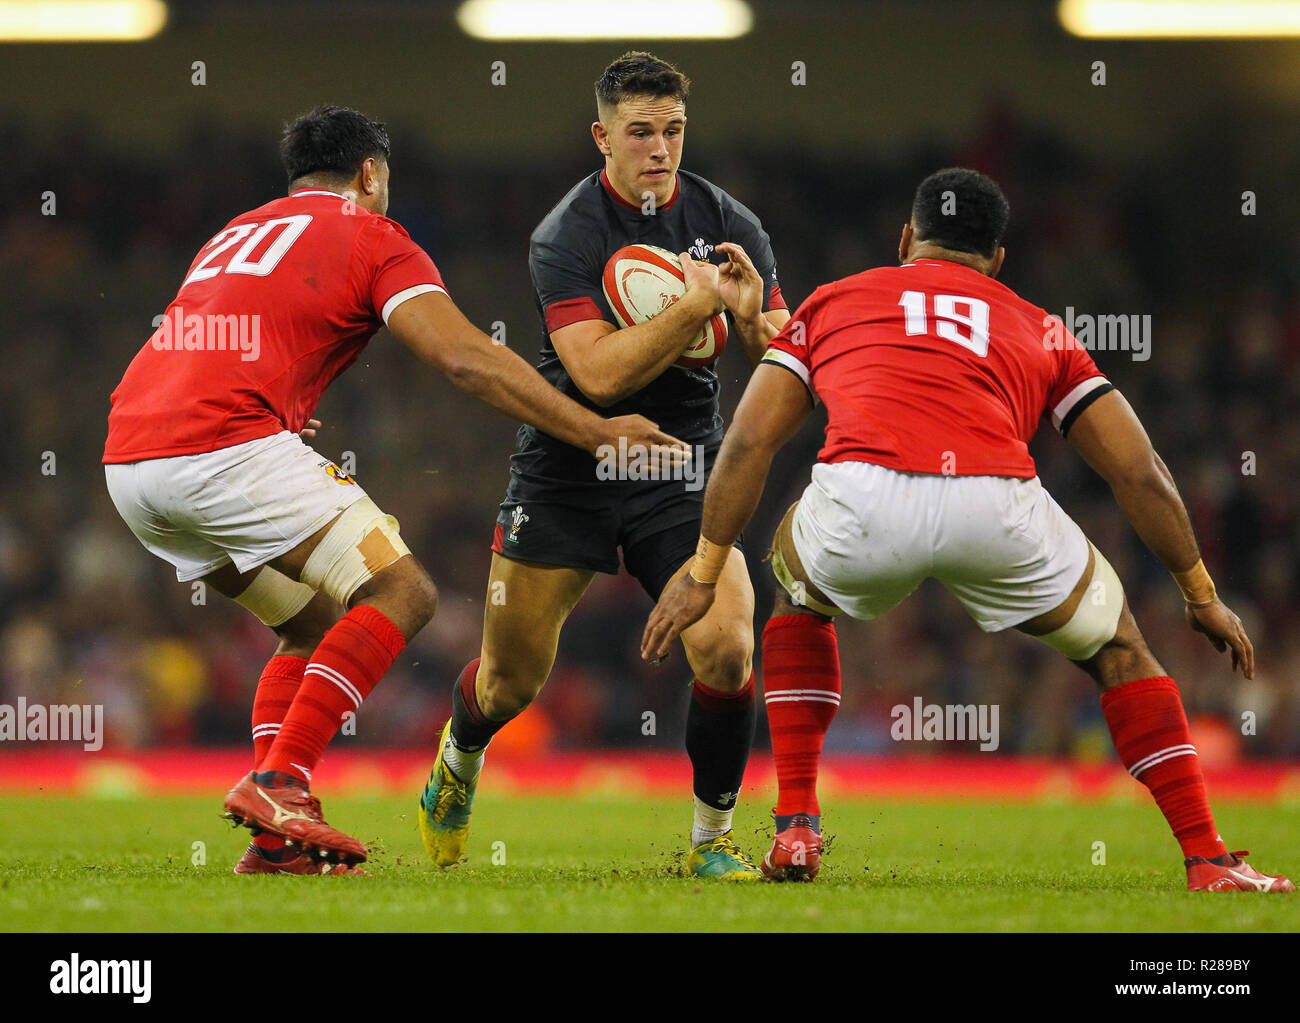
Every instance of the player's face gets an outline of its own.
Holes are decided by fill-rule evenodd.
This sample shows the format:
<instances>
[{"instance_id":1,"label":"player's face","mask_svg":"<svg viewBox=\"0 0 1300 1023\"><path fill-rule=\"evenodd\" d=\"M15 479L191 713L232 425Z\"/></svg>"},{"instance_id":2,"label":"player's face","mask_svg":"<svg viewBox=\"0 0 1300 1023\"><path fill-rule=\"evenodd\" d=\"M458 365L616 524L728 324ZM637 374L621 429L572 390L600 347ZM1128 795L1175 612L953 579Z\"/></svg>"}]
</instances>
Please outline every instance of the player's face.
<instances>
[{"instance_id":1,"label":"player's face","mask_svg":"<svg viewBox=\"0 0 1300 1023\"><path fill-rule=\"evenodd\" d=\"M684 104L671 97L656 98L644 96L623 98L608 121L600 122L604 130L597 133L597 141L607 159L607 171L617 190L625 197L639 204L647 191L653 194L657 203L665 202L671 197L682 152L686 119Z\"/></svg>"}]
</instances>

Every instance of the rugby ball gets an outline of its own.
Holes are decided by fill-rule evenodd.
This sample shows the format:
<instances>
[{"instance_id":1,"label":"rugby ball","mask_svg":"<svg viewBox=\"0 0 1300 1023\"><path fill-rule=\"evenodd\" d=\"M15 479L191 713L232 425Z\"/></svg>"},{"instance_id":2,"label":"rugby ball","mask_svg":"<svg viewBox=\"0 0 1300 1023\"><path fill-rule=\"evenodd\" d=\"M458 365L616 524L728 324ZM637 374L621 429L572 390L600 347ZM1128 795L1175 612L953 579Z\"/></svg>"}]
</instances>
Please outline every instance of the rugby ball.
<instances>
[{"instance_id":1,"label":"rugby ball","mask_svg":"<svg viewBox=\"0 0 1300 1023\"><path fill-rule=\"evenodd\" d=\"M603 292L620 328L648 321L682 297L686 289L683 271L677 255L654 245L632 244L617 250L606 264L602 279ZM696 368L710 366L723 352L727 337L726 317L722 314L713 315L674 364L684 368Z\"/></svg>"}]
</instances>

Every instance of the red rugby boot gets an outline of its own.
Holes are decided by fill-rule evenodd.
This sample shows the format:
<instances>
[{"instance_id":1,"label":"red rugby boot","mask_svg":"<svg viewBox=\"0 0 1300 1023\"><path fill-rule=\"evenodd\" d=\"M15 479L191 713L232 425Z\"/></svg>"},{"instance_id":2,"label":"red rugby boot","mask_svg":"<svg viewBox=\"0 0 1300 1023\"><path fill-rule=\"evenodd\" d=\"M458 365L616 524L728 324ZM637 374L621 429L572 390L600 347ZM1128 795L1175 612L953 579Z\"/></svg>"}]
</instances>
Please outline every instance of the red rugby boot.
<instances>
[{"instance_id":1,"label":"red rugby boot","mask_svg":"<svg viewBox=\"0 0 1300 1023\"><path fill-rule=\"evenodd\" d=\"M762 860L761 869L765 876L774 881L812 881L819 873L822 847L822 834L814 828L812 820L807 815L799 814L792 817L788 827L776 834L772 847Z\"/></svg>"},{"instance_id":2,"label":"red rugby boot","mask_svg":"<svg viewBox=\"0 0 1300 1023\"><path fill-rule=\"evenodd\" d=\"M341 862L350 865L364 861L368 857L364 844L324 823L319 801L311 796L304 784L292 775L280 774L267 778L272 783L265 785L258 784L253 771L228 792L225 802L225 816L236 824L246 826L256 834L265 831L279 836L310 859L322 863Z\"/></svg>"},{"instance_id":3,"label":"red rugby boot","mask_svg":"<svg viewBox=\"0 0 1300 1023\"><path fill-rule=\"evenodd\" d=\"M350 866L341 863L313 862L309 857L286 850L287 856L282 860L278 861L254 843L250 843L240 860L234 865L233 874L268 874L360 876L371 876L359 866Z\"/></svg>"},{"instance_id":4,"label":"red rugby boot","mask_svg":"<svg viewBox=\"0 0 1300 1023\"><path fill-rule=\"evenodd\" d=\"M1197 856L1191 857L1185 860L1188 878L1188 890L1197 892L1252 891L1272 893L1286 893L1295 891L1295 885L1287 878L1280 875L1267 875L1246 863L1243 858L1250 853L1244 850L1237 852L1231 852L1212 860Z\"/></svg>"}]
</instances>

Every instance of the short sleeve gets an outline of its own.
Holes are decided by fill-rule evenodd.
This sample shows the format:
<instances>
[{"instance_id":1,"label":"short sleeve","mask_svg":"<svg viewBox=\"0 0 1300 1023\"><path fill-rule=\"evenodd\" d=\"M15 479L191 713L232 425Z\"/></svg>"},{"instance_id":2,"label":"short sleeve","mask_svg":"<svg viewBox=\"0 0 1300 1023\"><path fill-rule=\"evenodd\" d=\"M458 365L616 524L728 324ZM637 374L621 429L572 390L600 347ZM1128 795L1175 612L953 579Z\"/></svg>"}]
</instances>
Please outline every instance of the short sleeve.
<instances>
[{"instance_id":1,"label":"short sleeve","mask_svg":"<svg viewBox=\"0 0 1300 1023\"><path fill-rule=\"evenodd\" d=\"M601 320L614 323L615 319L604 296L601 283L603 265L587 246L564 246L556 239L534 237L530 242L529 265L531 278L545 321L547 332L551 333L570 324L587 320Z\"/></svg>"},{"instance_id":2,"label":"short sleeve","mask_svg":"<svg viewBox=\"0 0 1300 1023\"><path fill-rule=\"evenodd\" d=\"M730 212L729 237L723 240L734 241L744 248L764 282L763 311L784 310L788 308L782 295L776 270L776 265L769 237L756 216L748 208L732 199L733 207Z\"/></svg>"},{"instance_id":3,"label":"short sleeve","mask_svg":"<svg viewBox=\"0 0 1300 1023\"><path fill-rule=\"evenodd\" d=\"M1064 343L1053 349L1055 373L1047 398L1047 406L1053 425L1064 437L1079 416L1097 399L1115 388L1097 367L1090 353L1062 326L1057 326Z\"/></svg>"},{"instance_id":4,"label":"short sleeve","mask_svg":"<svg viewBox=\"0 0 1300 1023\"><path fill-rule=\"evenodd\" d=\"M369 263L369 294L371 307L386 325L393 310L409 299L431 292L447 293L439 271L425 251L409 238L407 232L394 222L383 217L378 217L364 229L371 235Z\"/></svg>"},{"instance_id":5,"label":"short sleeve","mask_svg":"<svg viewBox=\"0 0 1300 1023\"><path fill-rule=\"evenodd\" d=\"M795 313L770 343L761 362L779 366L797 376L807 389L812 402L815 406L819 402L812 382L812 363L811 352L816 335L818 311L821 299L820 289L796 309Z\"/></svg>"}]
</instances>

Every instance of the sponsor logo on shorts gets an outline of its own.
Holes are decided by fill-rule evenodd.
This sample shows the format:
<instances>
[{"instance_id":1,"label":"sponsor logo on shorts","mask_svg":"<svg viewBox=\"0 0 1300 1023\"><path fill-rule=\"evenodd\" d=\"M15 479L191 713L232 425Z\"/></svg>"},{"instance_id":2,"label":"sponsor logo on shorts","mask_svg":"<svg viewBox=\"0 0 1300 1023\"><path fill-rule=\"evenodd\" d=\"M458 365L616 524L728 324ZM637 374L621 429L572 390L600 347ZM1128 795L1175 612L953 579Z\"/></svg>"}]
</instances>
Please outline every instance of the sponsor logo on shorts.
<instances>
[{"instance_id":1,"label":"sponsor logo on shorts","mask_svg":"<svg viewBox=\"0 0 1300 1023\"><path fill-rule=\"evenodd\" d=\"M518 534L520 529L530 518L523 510L522 506L518 506L512 511L511 522L511 529L507 538L510 542L519 543Z\"/></svg>"},{"instance_id":2,"label":"sponsor logo on shorts","mask_svg":"<svg viewBox=\"0 0 1300 1023\"><path fill-rule=\"evenodd\" d=\"M351 476L344 472L336 465L332 463L325 463L325 467L328 474L337 482L343 485L355 485L355 481Z\"/></svg>"}]
</instances>

